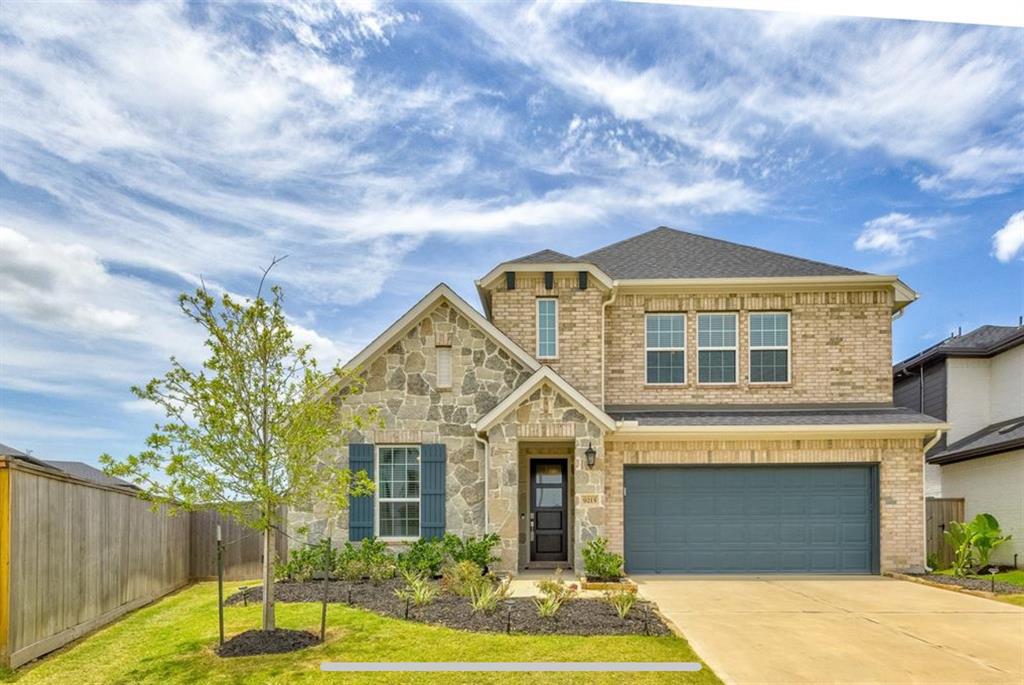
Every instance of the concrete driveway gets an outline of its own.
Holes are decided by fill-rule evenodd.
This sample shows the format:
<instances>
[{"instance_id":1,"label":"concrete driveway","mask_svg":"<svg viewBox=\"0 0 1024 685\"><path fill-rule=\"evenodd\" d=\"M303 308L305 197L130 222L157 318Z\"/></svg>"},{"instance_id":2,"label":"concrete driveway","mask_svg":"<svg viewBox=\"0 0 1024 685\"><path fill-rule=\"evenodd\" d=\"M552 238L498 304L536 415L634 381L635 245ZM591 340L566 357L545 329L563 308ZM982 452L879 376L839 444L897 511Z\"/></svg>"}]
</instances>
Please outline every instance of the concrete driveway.
<instances>
[{"instance_id":1,"label":"concrete driveway","mask_svg":"<svg viewBox=\"0 0 1024 685\"><path fill-rule=\"evenodd\" d=\"M1024 683L1024 609L987 599L887 578L636 576L642 595L657 603L662 613L680 629L695 650L726 683L929 683Z\"/></svg>"}]
</instances>

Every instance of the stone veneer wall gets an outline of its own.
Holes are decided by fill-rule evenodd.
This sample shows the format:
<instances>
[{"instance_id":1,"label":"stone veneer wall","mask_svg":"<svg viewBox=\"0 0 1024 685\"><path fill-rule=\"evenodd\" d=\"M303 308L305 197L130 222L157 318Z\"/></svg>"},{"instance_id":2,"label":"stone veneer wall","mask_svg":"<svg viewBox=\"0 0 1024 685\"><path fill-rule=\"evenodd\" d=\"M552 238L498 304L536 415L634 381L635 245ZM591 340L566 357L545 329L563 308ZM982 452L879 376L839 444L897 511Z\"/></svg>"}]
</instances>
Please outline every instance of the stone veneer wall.
<instances>
[{"instance_id":1,"label":"stone veneer wall","mask_svg":"<svg viewBox=\"0 0 1024 685\"><path fill-rule=\"evenodd\" d=\"M442 301L400 339L368 362L363 372L366 384L362 394L344 398L341 411L361 410L370 405L379 406L384 428L349 435L349 442L369 442L374 444L421 443L445 443L447 450L446 489L446 526L448 531L460 535L481 535L483 531L483 449L475 439L470 425L528 378L532 373L447 302ZM320 540L326 529L326 520L313 506L312 511L290 511L288 519L289 534L299 537L298 528L307 527L306 540ZM453 388L437 389L436 366L437 346L451 346ZM334 541L341 544L348 539L348 514L344 511L335 524ZM347 446L334 457L347 463Z\"/></svg>"},{"instance_id":2,"label":"stone veneer wall","mask_svg":"<svg viewBox=\"0 0 1024 685\"><path fill-rule=\"evenodd\" d=\"M659 295L621 293L609 307L606 328L606 404L676 404L892 402L891 358L891 322L892 292L879 290L843 292L782 292L778 293ZM748 383L748 313L752 311L789 311L791 315L791 382L784 385L752 385ZM648 386L645 382L645 316L649 312L686 313L687 383L679 386ZM738 312L737 384L725 386L697 386L697 314L701 312Z\"/></svg>"},{"instance_id":3,"label":"stone veneer wall","mask_svg":"<svg viewBox=\"0 0 1024 685\"><path fill-rule=\"evenodd\" d=\"M516 289L508 291L503 280L491 294L491 320L502 331L530 353L536 355L536 299L545 297L558 298L558 358L539 360L551 367L593 402L600 404L601 329L602 303L605 298L604 292L591 277L587 290L580 290L578 286L578 273L554 273L554 289L545 289L543 273L517 273Z\"/></svg>"},{"instance_id":4,"label":"stone veneer wall","mask_svg":"<svg viewBox=\"0 0 1024 685\"><path fill-rule=\"evenodd\" d=\"M518 503L520 443L531 441L555 442L570 441L573 447L572 469L573 497L569 505L572 509L572 534L573 564L576 569L582 569L582 546L595 537L605 535L605 472L597 466L592 469L587 468L584 452L591 443L597 452L598 463L603 459L602 430L577 409L574 404L546 382L533 392L515 408L509 410L504 419L488 431L490 447L489 493L487 499L489 510L489 531L501 536L501 546L497 551L501 559L496 566L500 570L517 571L525 561L519 558L519 507Z\"/></svg>"},{"instance_id":5,"label":"stone veneer wall","mask_svg":"<svg viewBox=\"0 0 1024 685\"><path fill-rule=\"evenodd\" d=\"M611 549L621 553L623 549L624 517L623 483L625 465L684 464L700 465L755 464L879 463L880 517L880 571L922 570L925 557L923 484L923 441L914 439L816 439L812 440L739 440L735 441L617 440L605 442L605 476L607 531Z\"/></svg>"}]
</instances>

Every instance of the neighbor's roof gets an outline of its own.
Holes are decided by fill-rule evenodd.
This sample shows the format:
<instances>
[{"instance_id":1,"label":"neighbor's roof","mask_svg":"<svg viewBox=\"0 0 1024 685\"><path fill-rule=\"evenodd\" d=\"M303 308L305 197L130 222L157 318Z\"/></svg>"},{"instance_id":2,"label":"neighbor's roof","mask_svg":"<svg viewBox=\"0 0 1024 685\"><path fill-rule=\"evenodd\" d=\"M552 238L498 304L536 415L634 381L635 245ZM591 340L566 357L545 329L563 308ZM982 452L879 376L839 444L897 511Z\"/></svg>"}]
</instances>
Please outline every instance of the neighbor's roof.
<instances>
[{"instance_id":1,"label":"neighbor's roof","mask_svg":"<svg viewBox=\"0 0 1024 685\"><path fill-rule=\"evenodd\" d=\"M593 263L614 279L720 278L861 275L865 273L847 268L801 258L665 227L660 227L580 256L578 260Z\"/></svg>"},{"instance_id":2,"label":"neighbor's roof","mask_svg":"<svg viewBox=\"0 0 1024 685\"><path fill-rule=\"evenodd\" d=\"M582 260L548 249L544 249L515 259L509 260L510 263L580 263Z\"/></svg>"},{"instance_id":3,"label":"neighbor's roof","mask_svg":"<svg viewBox=\"0 0 1024 685\"><path fill-rule=\"evenodd\" d=\"M1024 326L1006 326L984 325L962 335L952 336L933 346L895 365L893 371L894 375L911 370L927 362L947 357L990 357L1024 343Z\"/></svg>"},{"instance_id":4,"label":"neighbor's roof","mask_svg":"<svg viewBox=\"0 0 1024 685\"><path fill-rule=\"evenodd\" d=\"M100 470L83 462L55 460L44 460L46 464L80 479L107 486L128 488L138 490L137 486L125 480L107 475Z\"/></svg>"},{"instance_id":5,"label":"neighbor's roof","mask_svg":"<svg viewBox=\"0 0 1024 685\"><path fill-rule=\"evenodd\" d=\"M46 463L22 451L2 443L0 443L0 457L7 457L27 462L38 466L42 466L48 468L52 468Z\"/></svg>"},{"instance_id":6,"label":"neighbor's roof","mask_svg":"<svg viewBox=\"0 0 1024 685\"><path fill-rule=\"evenodd\" d=\"M1024 415L1015 418L990 425L947 446L942 450L927 457L928 463L945 464L982 457L1018 449L1024 449Z\"/></svg>"},{"instance_id":7,"label":"neighbor's roof","mask_svg":"<svg viewBox=\"0 0 1024 685\"><path fill-rule=\"evenodd\" d=\"M721 407L688 406L607 406L606 411L618 421L635 421L638 425L661 426L821 425L904 424L934 424L939 427L943 422L932 417L900 407L890 406L867 406L859 405L848 408L822 405L814 406Z\"/></svg>"}]
</instances>

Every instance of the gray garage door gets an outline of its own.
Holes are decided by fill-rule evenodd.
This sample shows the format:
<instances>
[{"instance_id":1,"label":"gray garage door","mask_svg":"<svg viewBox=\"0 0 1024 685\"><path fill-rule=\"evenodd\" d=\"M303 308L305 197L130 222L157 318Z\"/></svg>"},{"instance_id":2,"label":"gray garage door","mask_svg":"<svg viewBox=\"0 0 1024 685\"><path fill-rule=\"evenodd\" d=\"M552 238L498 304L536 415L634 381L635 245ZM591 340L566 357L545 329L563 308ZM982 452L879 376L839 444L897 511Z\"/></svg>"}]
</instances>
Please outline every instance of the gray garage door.
<instances>
[{"instance_id":1,"label":"gray garage door","mask_svg":"<svg viewBox=\"0 0 1024 685\"><path fill-rule=\"evenodd\" d=\"M625 568L632 573L878 573L877 470L875 466L639 467L625 468Z\"/></svg>"}]
</instances>

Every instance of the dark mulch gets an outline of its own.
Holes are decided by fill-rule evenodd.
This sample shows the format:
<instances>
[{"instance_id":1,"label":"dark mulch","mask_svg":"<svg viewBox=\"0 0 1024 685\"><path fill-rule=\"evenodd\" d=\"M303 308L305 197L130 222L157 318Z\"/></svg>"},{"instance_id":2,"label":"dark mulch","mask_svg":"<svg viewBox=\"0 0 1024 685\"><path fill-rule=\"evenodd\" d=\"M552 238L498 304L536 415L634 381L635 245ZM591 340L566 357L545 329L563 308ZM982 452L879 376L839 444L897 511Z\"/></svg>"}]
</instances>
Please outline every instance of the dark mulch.
<instances>
[{"instance_id":1,"label":"dark mulch","mask_svg":"<svg viewBox=\"0 0 1024 685\"><path fill-rule=\"evenodd\" d=\"M250 630L237 635L226 641L216 652L222 657L231 657L283 653L295 651L320 643L318 637L306 631L282 629L268 630Z\"/></svg>"},{"instance_id":2,"label":"dark mulch","mask_svg":"<svg viewBox=\"0 0 1024 685\"><path fill-rule=\"evenodd\" d=\"M952 576L937 574L924 574L917 577L933 582L942 584L958 586L967 589L991 592L993 588L992 580L983 578L960 578ZM995 592L998 594L1019 594L1024 593L1024 588L1008 583L997 581L995 584Z\"/></svg>"},{"instance_id":3,"label":"dark mulch","mask_svg":"<svg viewBox=\"0 0 1024 685\"><path fill-rule=\"evenodd\" d=\"M538 616L533 598L511 598L511 608L503 603L494 612L487 614L473 612L467 598L441 593L431 604L421 607L410 606L406 617L406 603L395 596L394 591L405 584L397 579L379 584L366 582L331 581L328 585L328 602L347 604L389 616L478 632L506 632L530 634L603 635L671 635L670 631L649 602L638 601L624 620L620 619L613 606L599 599L575 599L564 605L554 617L544 618ZM284 582L275 584L275 600L283 602L321 602L323 594L323 582ZM258 603L262 598L262 587L247 589L247 601ZM242 596L238 592L224 601L228 605L241 604Z\"/></svg>"}]
</instances>

